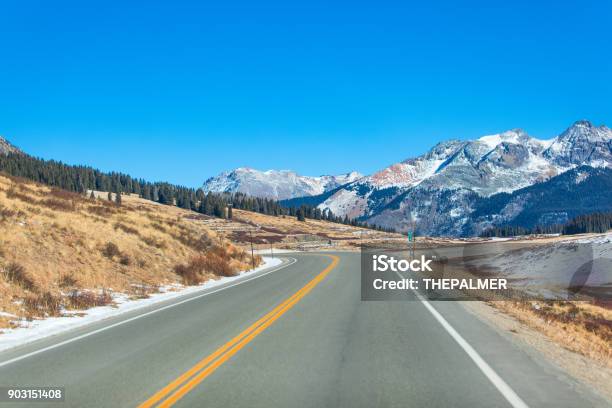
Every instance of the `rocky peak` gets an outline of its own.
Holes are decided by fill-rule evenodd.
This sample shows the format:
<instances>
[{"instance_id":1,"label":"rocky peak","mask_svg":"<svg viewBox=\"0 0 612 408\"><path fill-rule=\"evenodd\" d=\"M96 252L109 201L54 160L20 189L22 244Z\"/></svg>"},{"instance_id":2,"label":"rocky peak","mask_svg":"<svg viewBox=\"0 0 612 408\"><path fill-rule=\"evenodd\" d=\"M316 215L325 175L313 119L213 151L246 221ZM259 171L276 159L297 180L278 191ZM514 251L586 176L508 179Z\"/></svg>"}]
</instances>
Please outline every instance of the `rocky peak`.
<instances>
[{"instance_id":1,"label":"rocky peak","mask_svg":"<svg viewBox=\"0 0 612 408\"><path fill-rule=\"evenodd\" d=\"M11 144L4 138L0 136L0 154L5 154L21 152L16 147Z\"/></svg>"},{"instance_id":2,"label":"rocky peak","mask_svg":"<svg viewBox=\"0 0 612 408\"><path fill-rule=\"evenodd\" d=\"M581 120L576 122L557 137L548 149L544 152L544 156L555 163L562 166L575 166L588 163L596 167L609 167L612 163L612 130L603 125L598 127L585 120Z\"/></svg>"}]
</instances>

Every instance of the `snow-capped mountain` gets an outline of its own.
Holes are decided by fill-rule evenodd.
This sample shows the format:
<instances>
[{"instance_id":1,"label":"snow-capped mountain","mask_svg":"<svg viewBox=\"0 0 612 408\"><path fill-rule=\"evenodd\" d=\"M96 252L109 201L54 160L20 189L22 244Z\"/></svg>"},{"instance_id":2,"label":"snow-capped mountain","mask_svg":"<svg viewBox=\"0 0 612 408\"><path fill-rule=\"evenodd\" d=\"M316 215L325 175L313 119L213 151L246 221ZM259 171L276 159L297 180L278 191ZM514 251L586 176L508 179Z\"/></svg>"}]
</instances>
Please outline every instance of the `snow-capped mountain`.
<instances>
[{"instance_id":1,"label":"snow-capped mountain","mask_svg":"<svg viewBox=\"0 0 612 408\"><path fill-rule=\"evenodd\" d=\"M611 168L612 164L612 130L604 126L597 127L586 121L578 121L555 139L541 140L530 136L520 129L516 129L470 141L451 140L437 145L424 155L392 165L370 176L362 178L322 197L319 208L329 209L338 215L356 217L384 226L406 231L414 220L420 233L432 235L460 235L470 228L471 214L475 200L501 193L509 193L550 179L578 166Z\"/></svg>"},{"instance_id":2,"label":"snow-capped mountain","mask_svg":"<svg viewBox=\"0 0 612 408\"><path fill-rule=\"evenodd\" d=\"M288 170L275 170L261 171L250 168L238 168L231 171L222 173L207 180L202 187L205 192L239 192L253 196L280 199L284 199L296 197L318 195L348 183L353 182L364 176L356 172L352 172L336 176L326 175L315 177L303 176Z\"/></svg>"},{"instance_id":3,"label":"snow-capped mountain","mask_svg":"<svg viewBox=\"0 0 612 408\"><path fill-rule=\"evenodd\" d=\"M560 198L563 182L551 182L571 170L579 168L612 169L612 130L604 126L597 127L587 121L578 121L557 137L546 140L534 138L519 128L469 141L451 140L439 143L423 155L397 163L366 177L354 172L339 176L305 177L290 171L259 171L242 167L210 179L204 185L204 191L227 191L288 200L286 205L298 205L305 202L338 215L362 220L401 231L409 229L415 223L420 234L457 236L479 234L484 228L527 218L532 222L562 219L561 214L576 214L576 200L572 201L573 209L566 211L557 207L549 214L542 210L543 205L533 206L534 194L538 194L537 202L545 202L548 188L551 197ZM612 170L598 175L597 185L603 185L601 179L611 176ZM515 196L516 191L526 191ZM532 186L543 186L530 190ZM531 215L526 217L527 208Z\"/></svg>"},{"instance_id":4,"label":"snow-capped mountain","mask_svg":"<svg viewBox=\"0 0 612 408\"><path fill-rule=\"evenodd\" d=\"M608 168L585 166L579 166L549 180L545 182L532 185L515 191L510 194L500 194L488 197L479 197L472 202L473 210L470 215L471 222L466 226L465 235L472 235L492 226L514 225L529 228L557 224L564 224L576 216L596 212L612 212L612 169Z\"/></svg>"},{"instance_id":5,"label":"snow-capped mountain","mask_svg":"<svg viewBox=\"0 0 612 408\"><path fill-rule=\"evenodd\" d=\"M608 167L612 166L612 142L611 138L612 130L604 126L596 127L587 121L578 121L555 139L544 153L544 156L552 162L560 166L565 167L577 166L587 163L595 167Z\"/></svg>"},{"instance_id":6,"label":"snow-capped mountain","mask_svg":"<svg viewBox=\"0 0 612 408\"><path fill-rule=\"evenodd\" d=\"M9 143L7 140L0 136L0 154L16 153L20 151L19 149Z\"/></svg>"}]
</instances>

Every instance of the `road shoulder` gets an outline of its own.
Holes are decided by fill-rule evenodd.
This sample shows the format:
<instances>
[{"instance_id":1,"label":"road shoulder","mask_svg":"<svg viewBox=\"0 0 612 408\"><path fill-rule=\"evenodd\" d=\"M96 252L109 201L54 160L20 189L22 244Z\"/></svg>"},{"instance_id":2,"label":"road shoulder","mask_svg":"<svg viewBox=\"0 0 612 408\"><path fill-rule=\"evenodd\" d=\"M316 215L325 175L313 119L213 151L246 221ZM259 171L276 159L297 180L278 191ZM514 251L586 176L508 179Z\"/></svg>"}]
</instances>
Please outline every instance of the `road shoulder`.
<instances>
[{"instance_id":1,"label":"road shoulder","mask_svg":"<svg viewBox=\"0 0 612 408\"><path fill-rule=\"evenodd\" d=\"M27 326L14 329L4 330L0 337L0 353L4 354L50 340L58 338L62 342L67 337L78 337L89 331L98 331L105 326L115 325L123 321L132 320L142 315L152 313L156 311L185 301L230 287L264 275L285 267L291 263L290 257L278 258L264 257L264 264L250 271L244 272L236 276L209 281L197 286L180 287L180 289L153 294L149 298L118 303L115 307L107 306L94 308L82 311L82 315L43 319L30 322Z\"/></svg>"},{"instance_id":2,"label":"road shoulder","mask_svg":"<svg viewBox=\"0 0 612 408\"><path fill-rule=\"evenodd\" d=\"M612 390L609 386L612 382L612 369L595 360L566 349L553 342L543 334L512 317L483 302L459 302L465 310L486 324L532 357L536 360L542 358L568 375L591 391L605 399L612 405Z\"/></svg>"}]
</instances>

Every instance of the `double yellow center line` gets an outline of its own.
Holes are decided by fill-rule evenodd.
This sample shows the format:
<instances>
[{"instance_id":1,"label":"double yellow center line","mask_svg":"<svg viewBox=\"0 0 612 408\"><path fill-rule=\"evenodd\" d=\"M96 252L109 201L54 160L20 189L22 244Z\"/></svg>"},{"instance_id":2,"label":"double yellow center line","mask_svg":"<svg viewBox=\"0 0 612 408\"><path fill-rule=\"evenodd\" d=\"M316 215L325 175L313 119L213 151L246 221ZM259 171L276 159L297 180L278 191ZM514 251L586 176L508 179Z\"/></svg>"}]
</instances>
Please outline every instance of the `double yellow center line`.
<instances>
[{"instance_id":1,"label":"double yellow center line","mask_svg":"<svg viewBox=\"0 0 612 408\"><path fill-rule=\"evenodd\" d=\"M331 263L321 272L307 284L294 294L273 309L231 340L203 359L184 373L157 392L147 400L138 406L140 408L149 408L158 404L158 408L171 407L179 400L250 342L303 298L335 268L339 261L338 257L334 255L325 255L332 259Z\"/></svg>"}]
</instances>

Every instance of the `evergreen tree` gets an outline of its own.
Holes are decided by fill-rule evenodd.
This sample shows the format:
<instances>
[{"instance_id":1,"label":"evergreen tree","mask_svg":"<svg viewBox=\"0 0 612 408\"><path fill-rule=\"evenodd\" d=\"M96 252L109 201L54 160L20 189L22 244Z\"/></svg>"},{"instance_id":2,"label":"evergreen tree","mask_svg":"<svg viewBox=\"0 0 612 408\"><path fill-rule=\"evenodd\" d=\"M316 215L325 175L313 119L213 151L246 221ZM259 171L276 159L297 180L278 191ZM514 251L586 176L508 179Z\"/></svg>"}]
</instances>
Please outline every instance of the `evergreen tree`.
<instances>
[{"instance_id":1,"label":"evergreen tree","mask_svg":"<svg viewBox=\"0 0 612 408\"><path fill-rule=\"evenodd\" d=\"M82 194L86 193L86 189L82 181L80 176L78 176L77 179L76 191L80 194Z\"/></svg>"},{"instance_id":2,"label":"evergreen tree","mask_svg":"<svg viewBox=\"0 0 612 408\"><path fill-rule=\"evenodd\" d=\"M213 215L216 217L220 218L223 217L224 213L224 210L220 203L215 203L213 211Z\"/></svg>"},{"instance_id":3,"label":"evergreen tree","mask_svg":"<svg viewBox=\"0 0 612 408\"><path fill-rule=\"evenodd\" d=\"M149 184L145 184L141 189L141 197L146 200L152 200L151 191Z\"/></svg>"},{"instance_id":4,"label":"evergreen tree","mask_svg":"<svg viewBox=\"0 0 612 408\"><path fill-rule=\"evenodd\" d=\"M305 221L304 209L300 208L297 210L296 216L297 214L297 220L300 221Z\"/></svg>"},{"instance_id":5,"label":"evergreen tree","mask_svg":"<svg viewBox=\"0 0 612 408\"><path fill-rule=\"evenodd\" d=\"M196 200L199 201L203 200L205 196L204 191L200 188L198 188L196 192Z\"/></svg>"},{"instance_id":6,"label":"evergreen tree","mask_svg":"<svg viewBox=\"0 0 612 408\"><path fill-rule=\"evenodd\" d=\"M167 185L163 184L163 185L159 187L158 194L158 202L162 204L168 205L172 205L173 203L173 198L169 188Z\"/></svg>"}]
</instances>

